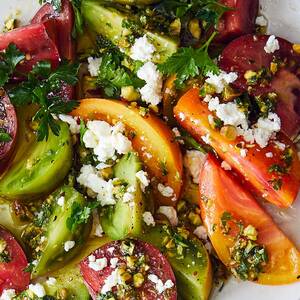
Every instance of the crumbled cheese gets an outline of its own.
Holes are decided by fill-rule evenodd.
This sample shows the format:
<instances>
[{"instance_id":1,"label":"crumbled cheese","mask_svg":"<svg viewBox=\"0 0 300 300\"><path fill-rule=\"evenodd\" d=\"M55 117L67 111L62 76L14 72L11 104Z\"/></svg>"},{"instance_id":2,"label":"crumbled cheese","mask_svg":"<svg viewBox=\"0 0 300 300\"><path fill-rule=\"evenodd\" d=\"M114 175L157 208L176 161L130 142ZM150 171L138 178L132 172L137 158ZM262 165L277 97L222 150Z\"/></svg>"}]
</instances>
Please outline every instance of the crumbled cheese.
<instances>
[{"instance_id":1,"label":"crumbled cheese","mask_svg":"<svg viewBox=\"0 0 300 300\"><path fill-rule=\"evenodd\" d=\"M197 184L199 183L199 179L200 171L205 159L206 155L203 153L199 151L195 150L188 150L185 155L184 158L184 166L192 177L194 183Z\"/></svg>"},{"instance_id":2,"label":"crumbled cheese","mask_svg":"<svg viewBox=\"0 0 300 300\"><path fill-rule=\"evenodd\" d=\"M47 281L46 282L47 285L55 285L57 281L54 277L49 277Z\"/></svg>"},{"instance_id":3,"label":"crumbled cheese","mask_svg":"<svg viewBox=\"0 0 300 300\"><path fill-rule=\"evenodd\" d=\"M93 120L95 121L88 121L86 125L87 125L87 130L83 137L83 141L86 147L93 149L94 154L96 155L99 162L105 162L109 159L115 158L115 154L125 154L129 152L132 148L131 142L124 134L125 129L124 124L120 122L113 126L104 121Z\"/></svg>"},{"instance_id":4,"label":"crumbled cheese","mask_svg":"<svg viewBox=\"0 0 300 300\"><path fill-rule=\"evenodd\" d=\"M102 62L102 58L97 58L89 57L88 60L88 70L91 76L93 77L97 77L98 75L99 69Z\"/></svg>"},{"instance_id":5,"label":"crumbled cheese","mask_svg":"<svg viewBox=\"0 0 300 300\"><path fill-rule=\"evenodd\" d=\"M39 283L35 283L37 284L30 284L29 286L29 290L38 297L44 297L46 294L44 287Z\"/></svg>"},{"instance_id":6,"label":"crumbled cheese","mask_svg":"<svg viewBox=\"0 0 300 300\"><path fill-rule=\"evenodd\" d=\"M186 117L184 113L182 112L180 112L179 115L180 120L183 121L184 121Z\"/></svg>"},{"instance_id":7,"label":"crumbled cheese","mask_svg":"<svg viewBox=\"0 0 300 300\"><path fill-rule=\"evenodd\" d=\"M172 226L176 226L178 223L177 211L176 211L174 207L170 206L160 206L158 210L158 213L162 214L166 216L170 222L170 223Z\"/></svg>"},{"instance_id":8,"label":"crumbled cheese","mask_svg":"<svg viewBox=\"0 0 300 300\"><path fill-rule=\"evenodd\" d=\"M66 241L64 244L64 250L67 252L72 249L75 245L75 241Z\"/></svg>"},{"instance_id":9,"label":"crumbled cheese","mask_svg":"<svg viewBox=\"0 0 300 300\"><path fill-rule=\"evenodd\" d=\"M115 258L111 258L110 261L110 265L112 268L116 268L119 260L116 256Z\"/></svg>"},{"instance_id":10,"label":"crumbled cheese","mask_svg":"<svg viewBox=\"0 0 300 300\"><path fill-rule=\"evenodd\" d=\"M57 203L59 206L63 207L65 202L65 198L66 197L62 196L58 198Z\"/></svg>"},{"instance_id":11,"label":"crumbled cheese","mask_svg":"<svg viewBox=\"0 0 300 300\"><path fill-rule=\"evenodd\" d=\"M275 146L281 151L284 151L286 147L286 145L285 144L278 141L274 141Z\"/></svg>"},{"instance_id":12,"label":"crumbled cheese","mask_svg":"<svg viewBox=\"0 0 300 300\"><path fill-rule=\"evenodd\" d=\"M207 240L207 231L205 227L201 225L202 226L199 226L195 229L193 233L200 239L205 240Z\"/></svg>"},{"instance_id":13,"label":"crumbled cheese","mask_svg":"<svg viewBox=\"0 0 300 300\"><path fill-rule=\"evenodd\" d=\"M139 180L142 191L144 192L146 187L149 186L150 180L149 181L148 176L147 172L146 172L142 170L141 170L136 173L136 178Z\"/></svg>"},{"instance_id":14,"label":"crumbled cheese","mask_svg":"<svg viewBox=\"0 0 300 300\"><path fill-rule=\"evenodd\" d=\"M231 170L231 166L225 161L222 161L221 166L224 170L229 171Z\"/></svg>"},{"instance_id":15,"label":"crumbled cheese","mask_svg":"<svg viewBox=\"0 0 300 300\"><path fill-rule=\"evenodd\" d=\"M165 197L172 197L174 193L174 191L171 187L163 185L164 184L159 183L157 187L159 192Z\"/></svg>"},{"instance_id":16,"label":"crumbled cheese","mask_svg":"<svg viewBox=\"0 0 300 300\"><path fill-rule=\"evenodd\" d=\"M111 179L107 181L100 177L98 172L97 171L93 166L89 165L83 165L80 171L80 174L77 180L78 183L90 189L95 193L97 194L97 198L101 203L102 206L108 205L112 205L116 203L116 201L114 197L113 192L114 187L113 182Z\"/></svg>"},{"instance_id":17,"label":"crumbled cheese","mask_svg":"<svg viewBox=\"0 0 300 300\"><path fill-rule=\"evenodd\" d=\"M113 247L111 247L106 250L111 254L114 252L115 248Z\"/></svg>"},{"instance_id":18,"label":"crumbled cheese","mask_svg":"<svg viewBox=\"0 0 300 300\"><path fill-rule=\"evenodd\" d=\"M262 15L260 17L259 15L256 19L256 25L264 27L267 26L268 23L266 18Z\"/></svg>"},{"instance_id":19,"label":"crumbled cheese","mask_svg":"<svg viewBox=\"0 0 300 300\"><path fill-rule=\"evenodd\" d=\"M248 150L246 149L240 149L240 154L244 159L247 155Z\"/></svg>"},{"instance_id":20,"label":"crumbled cheese","mask_svg":"<svg viewBox=\"0 0 300 300\"><path fill-rule=\"evenodd\" d=\"M104 269L106 266L107 268L107 259L106 257L102 258L99 258L94 260L94 259L89 257L89 262L88 264L89 268L90 268L95 271L100 271Z\"/></svg>"},{"instance_id":21,"label":"crumbled cheese","mask_svg":"<svg viewBox=\"0 0 300 300\"><path fill-rule=\"evenodd\" d=\"M138 60L143 62L150 61L151 61L152 58L154 53L156 50L153 44L149 42L149 41L146 35L143 35L145 36L136 39L130 51L130 57L134 60Z\"/></svg>"},{"instance_id":22,"label":"crumbled cheese","mask_svg":"<svg viewBox=\"0 0 300 300\"><path fill-rule=\"evenodd\" d=\"M218 97L213 97L215 98L211 98L209 101L208 108L210 111L214 111L217 110L218 106L219 108L220 102Z\"/></svg>"},{"instance_id":23,"label":"crumbled cheese","mask_svg":"<svg viewBox=\"0 0 300 300\"><path fill-rule=\"evenodd\" d=\"M153 215L152 216L151 212L147 211L143 213L143 220L146 224L148 226L155 226L155 221Z\"/></svg>"},{"instance_id":24,"label":"crumbled cheese","mask_svg":"<svg viewBox=\"0 0 300 300\"><path fill-rule=\"evenodd\" d=\"M5 291L4 289L0 297L0 300L12 300L16 295L16 294L14 289L6 289Z\"/></svg>"},{"instance_id":25,"label":"crumbled cheese","mask_svg":"<svg viewBox=\"0 0 300 300\"><path fill-rule=\"evenodd\" d=\"M141 97L143 101L154 106L158 105L161 101L162 97L162 89L163 81L162 74L158 71L157 67L154 63L150 62L147 62L138 70L137 75L139 79L145 80L146 84L146 85L141 88L140 91Z\"/></svg>"},{"instance_id":26,"label":"crumbled cheese","mask_svg":"<svg viewBox=\"0 0 300 300\"><path fill-rule=\"evenodd\" d=\"M272 158L273 157L273 153L272 152L268 152L264 155L268 158Z\"/></svg>"},{"instance_id":27,"label":"crumbled cheese","mask_svg":"<svg viewBox=\"0 0 300 300\"><path fill-rule=\"evenodd\" d=\"M217 93L222 93L222 92L227 85L234 82L238 77L237 73L233 72L227 73L223 71L222 70L219 74L215 74L211 72L208 72L207 75L207 79L205 80L206 82L214 87Z\"/></svg>"},{"instance_id":28,"label":"crumbled cheese","mask_svg":"<svg viewBox=\"0 0 300 300\"><path fill-rule=\"evenodd\" d=\"M265 52L269 54L274 53L275 51L280 49L280 46L278 41L274 35L271 35L268 39L264 48Z\"/></svg>"},{"instance_id":29,"label":"crumbled cheese","mask_svg":"<svg viewBox=\"0 0 300 300\"><path fill-rule=\"evenodd\" d=\"M201 138L204 142L205 143L209 145L211 141L210 139L210 135L208 132L206 135L201 137Z\"/></svg>"},{"instance_id":30,"label":"crumbled cheese","mask_svg":"<svg viewBox=\"0 0 300 300\"><path fill-rule=\"evenodd\" d=\"M123 196L123 202L126 203L133 201L135 196L135 188L133 186L129 186Z\"/></svg>"},{"instance_id":31,"label":"crumbled cheese","mask_svg":"<svg viewBox=\"0 0 300 300\"><path fill-rule=\"evenodd\" d=\"M111 291L113 287L114 287L119 284L123 284L123 281L119 273L119 269L117 268L105 279L104 284L101 290L101 294L105 294Z\"/></svg>"},{"instance_id":32,"label":"crumbled cheese","mask_svg":"<svg viewBox=\"0 0 300 300\"><path fill-rule=\"evenodd\" d=\"M155 284L155 289L157 290L158 294L161 294L168 289L172 288L174 285L174 284L170 279L168 280L164 283L162 281L157 275L153 274L149 274L148 277L149 280Z\"/></svg>"},{"instance_id":33,"label":"crumbled cheese","mask_svg":"<svg viewBox=\"0 0 300 300\"><path fill-rule=\"evenodd\" d=\"M73 118L72 116L61 114L59 114L58 117L60 120L68 124L69 126L70 132L75 135L75 134L79 134L80 130L80 126L77 122L77 119L79 118Z\"/></svg>"},{"instance_id":34,"label":"crumbled cheese","mask_svg":"<svg viewBox=\"0 0 300 300\"><path fill-rule=\"evenodd\" d=\"M101 224L97 224L97 226L95 228L94 235L98 237L102 237L104 232L102 227Z\"/></svg>"}]
</instances>

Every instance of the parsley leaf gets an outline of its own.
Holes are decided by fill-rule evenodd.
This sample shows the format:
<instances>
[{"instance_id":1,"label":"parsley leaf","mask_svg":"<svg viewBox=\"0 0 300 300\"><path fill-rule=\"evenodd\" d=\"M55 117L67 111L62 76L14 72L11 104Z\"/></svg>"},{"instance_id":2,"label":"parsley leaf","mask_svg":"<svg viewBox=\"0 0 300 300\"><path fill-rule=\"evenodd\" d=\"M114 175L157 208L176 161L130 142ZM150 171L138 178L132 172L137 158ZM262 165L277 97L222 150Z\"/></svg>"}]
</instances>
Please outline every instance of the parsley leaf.
<instances>
[{"instance_id":1,"label":"parsley leaf","mask_svg":"<svg viewBox=\"0 0 300 300\"><path fill-rule=\"evenodd\" d=\"M58 12L60 12L62 7L62 5L61 0L39 0L39 3L42 4L48 3L53 6L53 9Z\"/></svg>"},{"instance_id":2,"label":"parsley leaf","mask_svg":"<svg viewBox=\"0 0 300 300\"><path fill-rule=\"evenodd\" d=\"M99 70L97 81L97 85L103 88L106 96L111 97L119 97L121 90L121 88L125 86L132 86L136 88L142 87L145 84L143 80L139 79L132 71L122 65L122 60L123 56L117 53L111 52L113 53L105 53L102 57L102 61Z\"/></svg>"},{"instance_id":3,"label":"parsley leaf","mask_svg":"<svg viewBox=\"0 0 300 300\"><path fill-rule=\"evenodd\" d=\"M34 116L33 120L38 122L39 126L37 132L37 136L39 141L46 139L47 141L49 134L49 127L55 135L59 135L60 127L58 123L54 118L53 115L62 114L66 114L73 110L78 105L78 101L65 101L58 95L63 83L71 85L75 85L78 80L77 75L79 68L79 64L70 64L64 60L56 70L52 71L50 62L45 61L41 61L34 66L31 72L28 73L27 80L9 90L8 94L13 104L19 106L35 103L39 105L39 109Z\"/></svg>"},{"instance_id":4,"label":"parsley leaf","mask_svg":"<svg viewBox=\"0 0 300 300\"><path fill-rule=\"evenodd\" d=\"M78 225L87 223L94 209L100 206L100 202L94 201L96 202L88 202L85 206L81 206L78 202L74 202L72 206L71 216L67 219L66 224L68 229L73 232L75 231Z\"/></svg>"},{"instance_id":5,"label":"parsley leaf","mask_svg":"<svg viewBox=\"0 0 300 300\"><path fill-rule=\"evenodd\" d=\"M208 53L208 48L210 44L216 33L215 32L201 48L195 49L191 47L181 48L164 62L163 64L158 65L158 69L165 75L171 75L176 74L175 84L177 88L182 88L185 81L196 76L208 74L206 73L210 72L215 73L219 73L219 69L211 58Z\"/></svg>"},{"instance_id":6,"label":"parsley leaf","mask_svg":"<svg viewBox=\"0 0 300 300\"><path fill-rule=\"evenodd\" d=\"M4 128L0 128L0 142L5 142L3 143L10 142L12 138L11 137L9 134L9 133L6 132Z\"/></svg>"},{"instance_id":7,"label":"parsley leaf","mask_svg":"<svg viewBox=\"0 0 300 300\"><path fill-rule=\"evenodd\" d=\"M24 60L25 56L16 46L15 44L9 44L5 52L0 52L0 87L3 87L8 81L10 77L14 72L17 65L23 60Z\"/></svg>"}]
</instances>

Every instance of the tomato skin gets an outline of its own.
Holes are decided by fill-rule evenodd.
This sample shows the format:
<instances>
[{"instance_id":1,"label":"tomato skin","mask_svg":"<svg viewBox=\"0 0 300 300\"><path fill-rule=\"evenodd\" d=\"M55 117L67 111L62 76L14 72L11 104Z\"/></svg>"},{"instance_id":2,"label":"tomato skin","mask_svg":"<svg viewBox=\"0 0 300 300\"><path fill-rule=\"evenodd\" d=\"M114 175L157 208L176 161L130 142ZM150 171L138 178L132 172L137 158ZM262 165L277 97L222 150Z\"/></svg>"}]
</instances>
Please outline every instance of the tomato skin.
<instances>
[{"instance_id":1,"label":"tomato skin","mask_svg":"<svg viewBox=\"0 0 300 300\"><path fill-rule=\"evenodd\" d=\"M221 42L227 42L233 39L248 33L253 33L255 30L255 22L258 12L259 0L221 0L220 2L224 5L232 8L232 10L224 13L218 24L218 29L219 33L215 40Z\"/></svg>"},{"instance_id":2,"label":"tomato skin","mask_svg":"<svg viewBox=\"0 0 300 300\"><path fill-rule=\"evenodd\" d=\"M144 163L146 169L150 176L157 179L153 184L153 193L160 204L175 206L181 194L182 186L182 179L183 169L182 156L179 145L174 139L173 133L166 124L153 114L149 113L144 117L140 114L140 110L125 103L117 100L110 100L104 99L92 98L81 100L80 106L71 113L72 116L77 116L84 120L103 120L109 123L121 120L127 129L135 133L132 143L133 147L138 153L141 159ZM174 197L164 197L157 189L157 183L161 183L172 188L174 192ZM167 173L164 173L162 169L162 162L165 163Z\"/></svg>"},{"instance_id":3,"label":"tomato skin","mask_svg":"<svg viewBox=\"0 0 300 300\"><path fill-rule=\"evenodd\" d=\"M220 67L227 72L233 71L238 73L238 78L232 85L241 91L248 91L253 95L265 94L271 92L276 92L279 97L277 105L277 113L280 117L282 122L282 130L289 138L294 138L300 130L300 111L299 107L300 101L300 95L294 92L300 89L300 80L297 71L300 65L300 55L294 52L291 43L278 37L277 39L281 48L273 53L266 53L264 48L269 37L268 35L255 36L253 35L247 35L237 39L232 42L224 49L219 62ZM276 73L268 84L251 86L250 90L244 75L247 70L257 71L263 68L269 69L270 65L274 58L285 62L285 66Z\"/></svg>"},{"instance_id":4,"label":"tomato skin","mask_svg":"<svg viewBox=\"0 0 300 300\"><path fill-rule=\"evenodd\" d=\"M222 169L216 159L210 155L204 165L200 174L200 182L199 186L201 197L200 203L202 219L208 231L208 234L216 252L223 263L228 266L230 259L229 249L234 243L232 234L223 234L220 224L221 218L224 212L228 212L232 214L233 218L243 222L244 226L251 225L255 227L258 233L258 238L257 243L265 246L268 254L268 261L263 273L260 273L257 283L273 285L286 284L299 281L298 277L300 270L300 254L293 244L281 231L275 224L271 218L259 205L250 193L237 183L235 178L228 172Z\"/></svg>"},{"instance_id":5,"label":"tomato skin","mask_svg":"<svg viewBox=\"0 0 300 300\"><path fill-rule=\"evenodd\" d=\"M56 68L58 66L60 58L58 51L55 44L50 38L47 32L46 28L44 24L34 24L18 28L6 33L0 34L0 50L5 50L10 43L14 43L21 51L30 56L29 60L24 61L24 63L18 66L18 71L22 73L26 73L30 71L35 64L39 61L43 60L47 60L51 62L53 68Z\"/></svg>"},{"instance_id":6,"label":"tomato skin","mask_svg":"<svg viewBox=\"0 0 300 300\"><path fill-rule=\"evenodd\" d=\"M16 140L18 123L17 120L16 112L13 106L10 101L9 97L5 94L0 98L0 112L1 128L5 130L10 136L11 137L11 141L3 143L0 143L0 173L2 173L8 164L9 160L14 148Z\"/></svg>"},{"instance_id":7,"label":"tomato skin","mask_svg":"<svg viewBox=\"0 0 300 300\"><path fill-rule=\"evenodd\" d=\"M208 121L208 115L212 113L209 111L206 103L200 99L199 90L195 88L190 90L184 95L181 98L174 109L175 116L178 122L199 141L203 141L201 137L210 134L210 144L222 159L229 163L233 168L243 176L261 197L274 204L281 207L288 207L292 204L296 197L300 186L300 162L295 148L292 142L283 134L278 135L278 140L282 142L287 146L291 147L292 151L292 161L291 168L288 173L282 176L282 187L278 190L274 189L271 182L273 175L269 171L270 166L274 164L282 164L281 157L282 153L272 142L266 147L262 149L255 143L252 148L247 148L248 151L246 157L242 157L239 150L235 145L244 140L240 137L235 141L231 142L221 135L219 131L212 129ZM272 151L273 158L267 158L265 154ZM181 114L185 115L184 121L180 116Z\"/></svg>"},{"instance_id":8,"label":"tomato skin","mask_svg":"<svg viewBox=\"0 0 300 300\"><path fill-rule=\"evenodd\" d=\"M47 3L43 5L33 18L31 21L31 24L43 23L54 19L56 23L55 28L56 39L56 44L59 50L61 57L69 60L73 60L75 56L75 48L74 43L71 36L74 22L74 15L72 6L69 0L63 0L62 5L61 12L58 13L54 10L52 5Z\"/></svg>"},{"instance_id":9,"label":"tomato skin","mask_svg":"<svg viewBox=\"0 0 300 300\"><path fill-rule=\"evenodd\" d=\"M2 294L3 290L8 289L14 289L17 291L21 291L27 288L29 284L30 280L30 272L24 272L24 270L27 266L28 262L25 254L23 250L19 244L13 236L8 231L1 227L0 228L0 236L7 244L7 250L12 261L6 263L4 262L0 262L0 294Z\"/></svg>"},{"instance_id":10,"label":"tomato skin","mask_svg":"<svg viewBox=\"0 0 300 300\"><path fill-rule=\"evenodd\" d=\"M150 267L149 274L155 274L164 282L170 279L174 283L174 287L169 292L166 299L163 294L159 295L153 286L153 284L146 277L142 286L136 289L137 294L143 299L152 300L177 300L177 293L175 285L176 281L175 276L169 263L167 260L159 250L153 246L145 242L134 240L135 248L133 256L134 255L146 254L150 258L148 263ZM80 270L86 284L93 299L97 299L97 295L101 292L105 279L116 269L110 266L110 259L114 258L118 258L118 264L126 264L126 259L121 250L122 241L114 241L116 242L111 242L94 251L91 255L94 255L96 259L105 257L107 259L108 263L107 267L100 271L95 271L89 267L89 259L87 256L80 264ZM112 251L107 249L113 249Z\"/></svg>"}]
</instances>

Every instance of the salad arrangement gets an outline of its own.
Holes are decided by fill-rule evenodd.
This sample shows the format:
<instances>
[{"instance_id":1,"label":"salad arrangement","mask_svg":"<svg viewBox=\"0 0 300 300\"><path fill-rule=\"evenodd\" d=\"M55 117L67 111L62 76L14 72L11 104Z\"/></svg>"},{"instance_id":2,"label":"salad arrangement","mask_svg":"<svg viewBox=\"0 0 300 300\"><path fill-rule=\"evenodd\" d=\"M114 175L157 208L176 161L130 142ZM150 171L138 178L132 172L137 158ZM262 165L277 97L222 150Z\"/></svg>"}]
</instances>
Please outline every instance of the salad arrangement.
<instances>
[{"instance_id":1,"label":"salad arrangement","mask_svg":"<svg viewBox=\"0 0 300 300\"><path fill-rule=\"evenodd\" d=\"M212 288L225 282L230 275L259 284L278 285L300 281L300 253L294 244L278 227L261 205L265 201L281 208L289 208L295 200L300 186L300 163L297 150L299 129L300 46L274 36L264 35L268 20L258 14L258 1L204 0L47 0L28 25L19 27L16 20L8 19L0 36L0 216L0 299L99 299L208 299Z\"/></svg>"}]
</instances>

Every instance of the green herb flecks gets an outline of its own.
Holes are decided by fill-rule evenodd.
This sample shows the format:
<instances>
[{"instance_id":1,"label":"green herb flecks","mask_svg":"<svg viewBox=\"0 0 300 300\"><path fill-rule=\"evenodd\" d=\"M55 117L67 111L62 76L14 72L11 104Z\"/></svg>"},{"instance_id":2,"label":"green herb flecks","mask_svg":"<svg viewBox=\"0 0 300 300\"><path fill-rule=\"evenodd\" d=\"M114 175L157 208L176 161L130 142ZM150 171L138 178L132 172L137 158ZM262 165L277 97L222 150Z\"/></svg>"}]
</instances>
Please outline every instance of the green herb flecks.
<instances>
[{"instance_id":1,"label":"green herb flecks","mask_svg":"<svg viewBox=\"0 0 300 300\"><path fill-rule=\"evenodd\" d=\"M27 80L9 90L8 93L12 103L17 106L27 105L33 103L37 104L40 107L32 119L38 123L37 136L39 141L41 141L48 138L50 128L55 135L59 135L60 128L59 123L55 120L54 116L60 114L66 114L73 110L78 104L78 102L73 100L67 101L62 98L59 94L63 84L74 85L78 82L77 74L79 69L79 64L71 64L65 61L61 63L61 64L56 70L52 71L50 62L45 61L41 61L36 64L28 75Z\"/></svg>"},{"instance_id":2,"label":"green herb flecks","mask_svg":"<svg viewBox=\"0 0 300 300\"><path fill-rule=\"evenodd\" d=\"M195 49L191 47L184 48L180 48L177 52L167 59L167 61L162 64L158 65L159 70L165 75L169 75L168 76L176 74L175 84L177 88L184 88L184 82L189 79L197 76L201 76L205 75L210 72L217 74L219 73L219 69L212 59L208 53L208 47L216 34L215 32L201 48Z\"/></svg>"},{"instance_id":3,"label":"green herb flecks","mask_svg":"<svg viewBox=\"0 0 300 300\"><path fill-rule=\"evenodd\" d=\"M4 128L0 128L0 142L5 143L10 142L12 138L9 133L8 134Z\"/></svg>"},{"instance_id":4,"label":"green herb flecks","mask_svg":"<svg viewBox=\"0 0 300 300\"><path fill-rule=\"evenodd\" d=\"M2 87L8 82L10 77L15 71L16 66L22 61L25 59L25 55L17 48L15 44L10 44L4 52L0 52L0 87Z\"/></svg>"},{"instance_id":5,"label":"green herb flecks","mask_svg":"<svg viewBox=\"0 0 300 300\"><path fill-rule=\"evenodd\" d=\"M62 5L61 0L39 0L40 5L41 4L50 3L48 4L52 5L53 9L58 12L60 12L62 7Z\"/></svg>"},{"instance_id":6,"label":"green herb flecks","mask_svg":"<svg viewBox=\"0 0 300 300\"><path fill-rule=\"evenodd\" d=\"M281 189L283 183L281 178L275 178L277 179L273 179L269 181L272 185L273 188L277 191Z\"/></svg>"}]
</instances>

